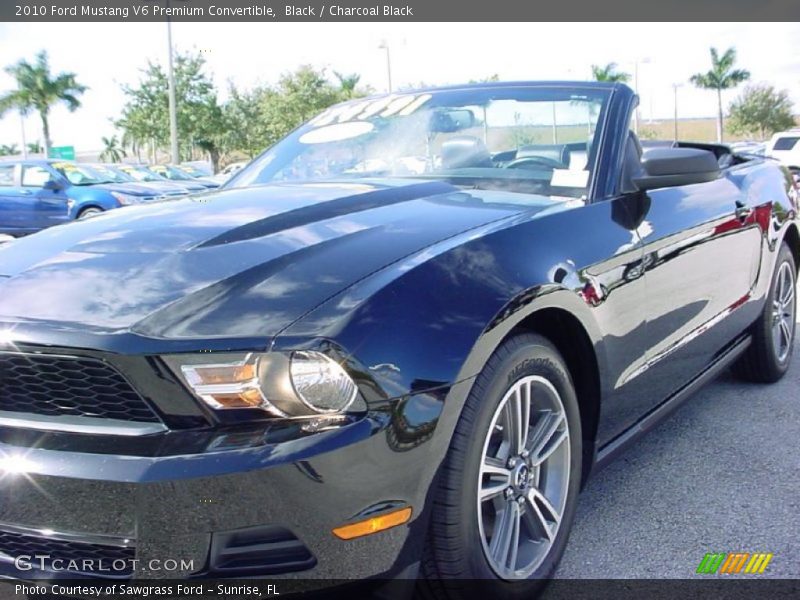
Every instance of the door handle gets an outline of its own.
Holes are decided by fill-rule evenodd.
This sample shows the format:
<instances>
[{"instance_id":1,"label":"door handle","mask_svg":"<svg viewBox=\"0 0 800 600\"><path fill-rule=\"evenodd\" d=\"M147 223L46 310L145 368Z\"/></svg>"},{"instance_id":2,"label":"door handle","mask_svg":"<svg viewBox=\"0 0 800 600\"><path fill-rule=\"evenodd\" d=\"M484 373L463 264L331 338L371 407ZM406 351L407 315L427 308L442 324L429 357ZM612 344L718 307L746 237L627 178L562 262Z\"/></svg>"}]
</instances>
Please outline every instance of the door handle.
<instances>
[{"instance_id":1,"label":"door handle","mask_svg":"<svg viewBox=\"0 0 800 600\"><path fill-rule=\"evenodd\" d=\"M24 190L20 190L20 195L28 196L33 194L32 193L30 190L28 190L22 189Z\"/></svg>"},{"instance_id":2,"label":"door handle","mask_svg":"<svg viewBox=\"0 0 800 600\"><path fill-rule=\"evenodd\" d=\"M753 211L753 209L741 201L736 201L735 215L740 221L744 221L749 218Z\"/></svg>"}]
</instances>

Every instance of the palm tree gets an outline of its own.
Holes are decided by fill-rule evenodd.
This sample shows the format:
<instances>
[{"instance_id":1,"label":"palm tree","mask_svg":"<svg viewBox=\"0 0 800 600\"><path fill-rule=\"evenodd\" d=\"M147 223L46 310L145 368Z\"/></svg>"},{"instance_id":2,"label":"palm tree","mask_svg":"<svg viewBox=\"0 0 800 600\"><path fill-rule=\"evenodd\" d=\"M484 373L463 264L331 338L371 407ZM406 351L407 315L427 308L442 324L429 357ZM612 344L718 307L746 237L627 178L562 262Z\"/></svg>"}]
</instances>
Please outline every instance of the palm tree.
<instances>
[{"instance_id":1,"label":"palm tree","mask_svg":"<svg viewBox=\"0 0 800 600\"><path fill-rule=\"evenodd\" d=\"M623 72L617 71L617 63L611 62L604 66L594 65L591 66L592 76L595 81L604 82L615 82L624 83L630 81L630 74Z\"/></svg>"},{"instance_id":2,"label":"palm tree","mask_svg":"<svg viewBox=\"0 0 800 600\"><path fill-rule=\"evenodd\" d=\"M340 84L340 92L343 99L351 99L355 97L356 93L356 88L362 76L354 73L348 75L333 71Z\"/></svg>"},{"instance_id":3,"label":"palm tree","mask_svg":"<svg viewBox=\"0 0 800 600\"><path fill-rule=\"evenodd\" d=\"M9 156L18 154L18 149L16 144L9 145L4 145L0 146L0 156Z\"/></svg>"},{"instance_id":4,"label":"palm tree","mask_svg":"<svg viewBox=\"0 0 800 600\"><path fill-rule=\"evenodd\" d=\"M50 107L63 101L71 112L80 107L79 96L89 88L78 83L74 73L63 72L56 75L51 74L47 53L42 51L37 54L34 64L21 59L17 64L6 67L5 71L17 80L17 89L0 95L0 115L13 108L18 109L23 116L33 110L38 111L42 122L45 154L49 155L52 146L48 119Z\"/></svg>"},{"instance_id":5,"label":"palm tree","mask_svg":"<svg viewBox=\"0 0 800 600\"><path fill-rule=\"evenodd\" d=\"M36 142L32 142L27 144L27 148L29 153L34 154L40 154L44 151L41 145L38 141Z\"/></svg>"},{"instance_id":6,"label":"palm tree","mask_svg":"<svg viewBox=\"0 0 800 600\"><path fill-rule=\"evenodd\" d=\"M735 69L734 65L736 61L736 48L730 48L720 57L716 48L711 47L710 52L713 67L708 72L695 74L690 79L691 83L700 88L712 90L716 90L718 103L717 134L717 139L720 143L723 138L723 123L722 90L733 88L750 78L750 72L744 69Z\"/></svg>"},{"instance_id":7,"label":"palm tree","mask_svg":"<svg viewBox=\"0 0 800 600\"><path fill-rule=\"evenodd\" d=\"M104 162L113 162L111 163L121 162L122 158L126 157L127 155L126 151L120 145L117 136L115 135L109 138L107 137L101 137L104 147L103 151L100 154L100 160Z\"/></svg>"}]
</instances>

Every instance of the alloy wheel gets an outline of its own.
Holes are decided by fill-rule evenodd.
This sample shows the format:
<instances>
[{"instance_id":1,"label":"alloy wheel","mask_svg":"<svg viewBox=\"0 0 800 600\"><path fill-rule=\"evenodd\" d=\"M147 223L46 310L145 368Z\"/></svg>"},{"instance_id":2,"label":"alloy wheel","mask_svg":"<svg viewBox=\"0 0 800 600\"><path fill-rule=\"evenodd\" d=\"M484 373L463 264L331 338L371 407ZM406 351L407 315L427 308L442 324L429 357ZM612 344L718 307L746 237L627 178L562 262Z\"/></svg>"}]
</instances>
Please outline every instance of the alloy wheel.
<instances>
[{"instance_id":1,"label":"alloy wheel","mask_svg":"<svg viewBox=\"0 0 800 600\"><path fill-rule=\"evenodd\" d=\"M772 338L776 358L782 363L786 360L791 350L794 335L796 306L795 299L795 279L793 270L789 262L782 262L778 272L772 314Z\"/></svg>"},{"instance_id":2,"label":"alloy wheel","mask_svg":"<svg viewBox=\"0 0 800 600\"><path fill-rule=\"evenodd\" d=\"M502 579L526 579L539 567L548 555L559 529L567 500L570 477L570 454L569 431L565 409L558 391L548 380L540 376L528 376L517 381L506 393L496 409L484 442L477 495L479 528L484 554L493 571Z\"/></svg>"}]
</instances>

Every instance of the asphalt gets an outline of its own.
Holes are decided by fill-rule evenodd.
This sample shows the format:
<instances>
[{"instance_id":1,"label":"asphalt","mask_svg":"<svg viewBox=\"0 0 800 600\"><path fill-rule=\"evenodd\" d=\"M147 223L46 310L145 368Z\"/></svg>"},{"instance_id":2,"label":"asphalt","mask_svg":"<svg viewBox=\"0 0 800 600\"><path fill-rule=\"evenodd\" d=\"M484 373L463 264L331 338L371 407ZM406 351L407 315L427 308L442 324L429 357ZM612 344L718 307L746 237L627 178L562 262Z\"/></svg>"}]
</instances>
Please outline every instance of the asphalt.
<instances>
[{"instance_id":1,"label":"asphalt","mask_svg":"<svg viewBox=\"0 0 800 600\"><path fill-rule=\"evenodd\" d=\"M624 453L617 461L591 479L582 495L569 542L557 578L692 578L706 552L770 552L775 555L762 577L800 579L800 346L796 346L790 370L780 382L772 385L747 384L726 373L692 397L675 413Z\"/></svg>"}]
</instances>

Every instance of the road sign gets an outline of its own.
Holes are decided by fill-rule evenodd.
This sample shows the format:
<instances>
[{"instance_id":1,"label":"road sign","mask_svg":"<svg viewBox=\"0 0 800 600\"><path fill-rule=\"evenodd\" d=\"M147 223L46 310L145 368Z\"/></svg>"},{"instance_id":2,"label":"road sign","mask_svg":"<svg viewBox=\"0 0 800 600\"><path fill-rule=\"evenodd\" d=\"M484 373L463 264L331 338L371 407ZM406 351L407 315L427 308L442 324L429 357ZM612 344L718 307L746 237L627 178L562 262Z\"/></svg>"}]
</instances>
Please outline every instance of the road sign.
<instances>
[{"instance_id":1,"label":"road sign","mask_svg":"<svg viewBox=\"0 0 800 600\"><path fill-rule=\"evenodd\" d=\"M75 158L75 150L73 146L61 146L59 147L53 147L50 149L49 158L59 159L74 160Z\"/></svg>"}]
</instances>

